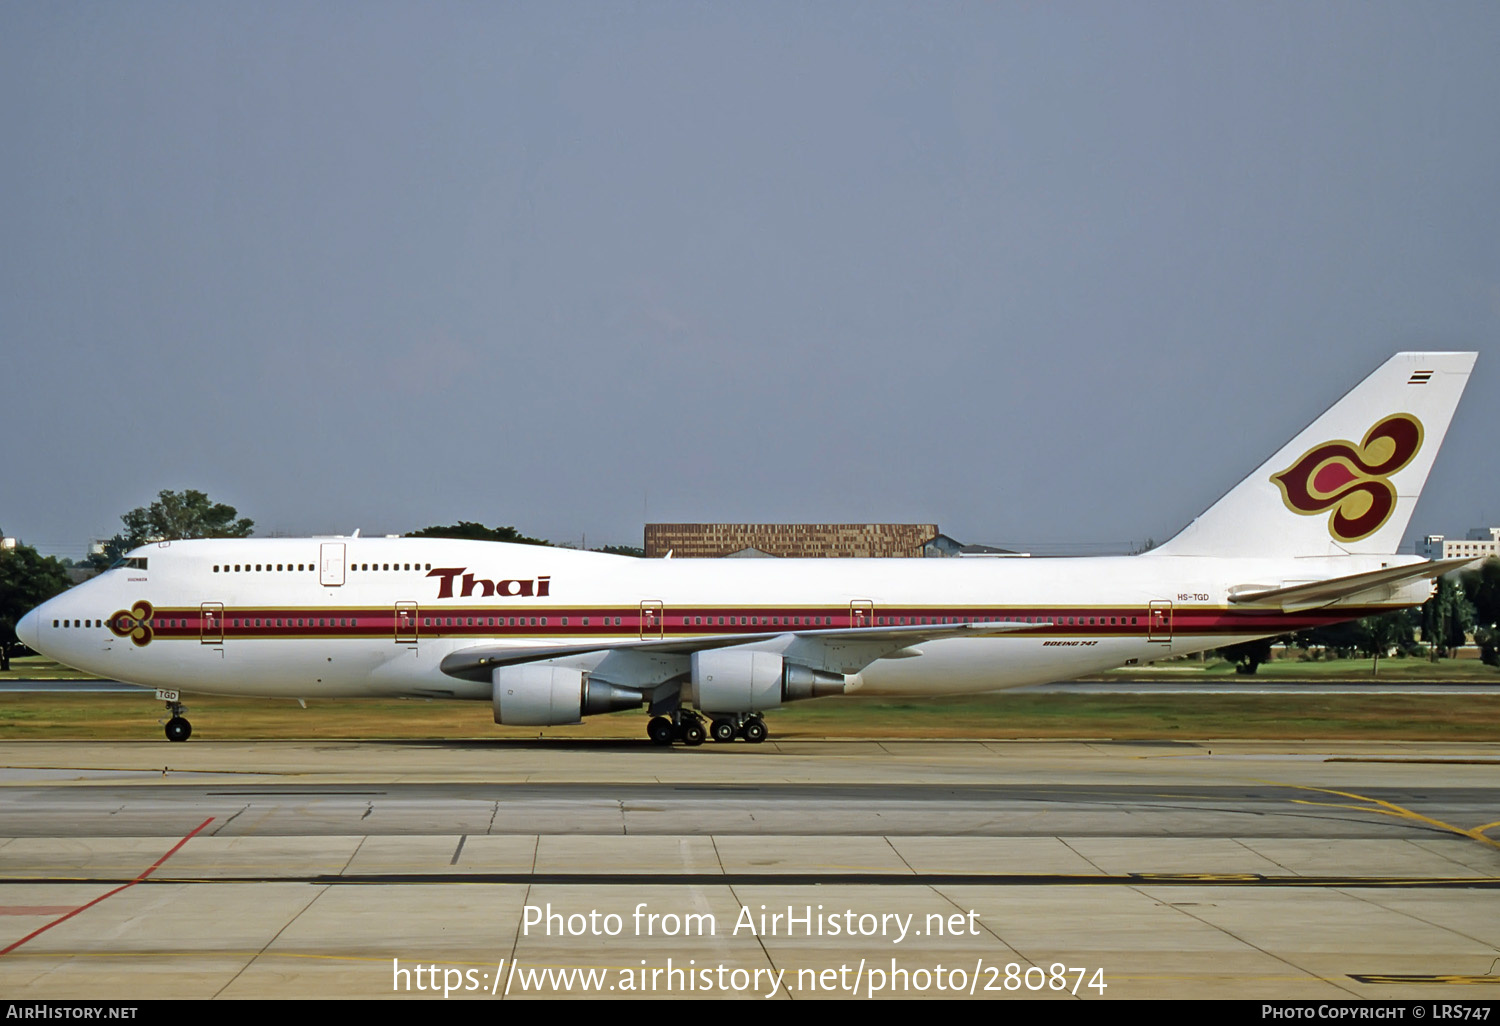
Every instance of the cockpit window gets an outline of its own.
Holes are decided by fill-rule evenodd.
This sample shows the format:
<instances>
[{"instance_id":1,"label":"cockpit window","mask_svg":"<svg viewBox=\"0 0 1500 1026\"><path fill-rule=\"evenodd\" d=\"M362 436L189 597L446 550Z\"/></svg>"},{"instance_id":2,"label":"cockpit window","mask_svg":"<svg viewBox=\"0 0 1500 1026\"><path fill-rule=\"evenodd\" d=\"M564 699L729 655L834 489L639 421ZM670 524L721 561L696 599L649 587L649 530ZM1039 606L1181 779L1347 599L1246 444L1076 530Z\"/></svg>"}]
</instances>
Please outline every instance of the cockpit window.
<instances>
[{"instance_id":1,"label":"cockpit window","mask_svg":"<svg viewBox=\"0 0 1500 1026\"><path fill-rule=\"evenodd\" d=\"M148 561L147 557L132 557L128 558L123 558L115 562L109 569L131 569L146 570Z\"/></svg>"}]
</instances>

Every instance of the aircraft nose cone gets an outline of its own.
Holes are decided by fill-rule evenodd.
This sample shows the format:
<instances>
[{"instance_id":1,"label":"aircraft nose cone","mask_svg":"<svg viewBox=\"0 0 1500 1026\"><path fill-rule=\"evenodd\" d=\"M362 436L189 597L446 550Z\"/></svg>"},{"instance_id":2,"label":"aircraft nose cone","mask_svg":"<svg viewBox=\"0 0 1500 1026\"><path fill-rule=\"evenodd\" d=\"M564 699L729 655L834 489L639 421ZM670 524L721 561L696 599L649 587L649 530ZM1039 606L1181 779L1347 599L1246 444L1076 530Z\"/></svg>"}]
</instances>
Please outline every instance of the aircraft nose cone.
<instances>
[{"instance_id":1,"label":"aircraft nose cone","mask_svg":"<svg viewBox=\"0 0 1500 1026\"><path fill-rule=\"evenodd\" d=\"M40 622L37 610L33 610L23 616L16 627L17 636L21 643L34 651L38 651L37 641L39 633Z\"/></svg>"}]
</instances>

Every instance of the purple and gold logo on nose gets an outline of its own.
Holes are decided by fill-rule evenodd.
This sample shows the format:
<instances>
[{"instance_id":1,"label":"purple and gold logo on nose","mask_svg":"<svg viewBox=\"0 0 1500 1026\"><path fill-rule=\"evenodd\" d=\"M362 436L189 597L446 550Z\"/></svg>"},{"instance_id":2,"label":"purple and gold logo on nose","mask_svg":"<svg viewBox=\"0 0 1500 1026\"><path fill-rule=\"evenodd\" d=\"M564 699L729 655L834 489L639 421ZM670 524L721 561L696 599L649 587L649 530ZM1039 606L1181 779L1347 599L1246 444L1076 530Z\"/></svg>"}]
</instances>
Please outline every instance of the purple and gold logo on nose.
<instances>
[{"instance_id":1,"label":"purple and gold logo on nose","mask_svg":"<svg viewBox=\"0 0 1500 1026\"><path fill-rule=\"evenodd\" d=\"M109 629L117 636L123 638L128 637L136 646L143 647L151 642L154 633L151 621L154 611L150 603L143 600L135 603L129 611L120 610L113 614L108 621Z\"/></svg>"},{"instance_id":2,"label":"purple and gold logo on nose","mask_svg":"<svg viewBox=\"0 0 1500 1026\"><path fill-rule=\"evenodd\" d=\"M1280 488L1286 507L1301 515L1313 515L1330 510L1328 533L1336 540L1353 543L1374 533L1386 523L1395 508L1397 493L1389 478L1409 464L1422 446L1423 424L1411 414L1396 414L1377 422L1358 445L1345 440L1334 440L1313 447L1290 467L1270 478Z\"/></svg>"}]
</instances>

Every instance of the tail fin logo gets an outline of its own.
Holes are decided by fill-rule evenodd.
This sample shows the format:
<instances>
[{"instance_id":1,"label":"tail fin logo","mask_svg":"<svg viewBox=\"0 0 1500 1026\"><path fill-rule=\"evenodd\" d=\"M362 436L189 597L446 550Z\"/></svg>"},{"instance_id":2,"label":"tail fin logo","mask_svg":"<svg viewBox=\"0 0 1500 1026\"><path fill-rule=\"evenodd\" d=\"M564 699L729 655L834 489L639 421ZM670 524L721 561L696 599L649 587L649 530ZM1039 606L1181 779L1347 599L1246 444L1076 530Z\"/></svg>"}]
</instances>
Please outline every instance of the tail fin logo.
<instances>
[{"instance_id":1,"label":"tail fin logo","mask_svg":"<svg viewBox=\"0 0 1500 1026\"><path fill-rule=\"evenodd\" d=\"M1345 440L1328 441L1312 448L1287 469L1270 477L1280 489L1286 506L1299 515L1314 515L1332 509L1328 522L1329 534L1338 541L1354 542L1372 535L1384 525L1395 509L1397 493L1389 478L1407 465L1421 449L1424 433L1420 420L1409 414L1396 414L1377 422L1358 445Z\"/></svg>"}]
</instances>

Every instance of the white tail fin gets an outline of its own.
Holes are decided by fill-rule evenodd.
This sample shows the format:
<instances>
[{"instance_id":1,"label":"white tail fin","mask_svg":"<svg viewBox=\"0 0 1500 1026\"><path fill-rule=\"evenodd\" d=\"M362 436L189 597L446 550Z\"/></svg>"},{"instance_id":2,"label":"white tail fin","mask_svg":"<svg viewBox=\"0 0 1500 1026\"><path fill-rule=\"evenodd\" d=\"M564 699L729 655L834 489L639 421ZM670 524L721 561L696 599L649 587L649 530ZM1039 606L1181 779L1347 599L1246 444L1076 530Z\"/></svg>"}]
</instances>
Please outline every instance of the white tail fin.
<instances>
[{"instance_id":1,"label":"white tail fin","mask_svg":"<svg viewBox=\"0 0 1500 1026\"><path fill-rule=\"evenodd\" d=\"M1392 357L1239 484L1152 555L1313 556L1352 553L1379 554L1396 553L1476 358L1476 353L1400 353Z\"/></svg>"}]
</instances>

